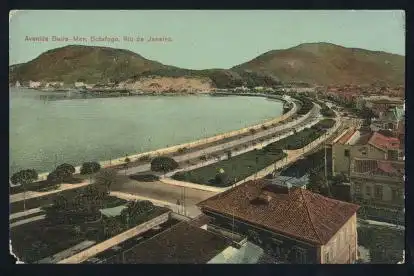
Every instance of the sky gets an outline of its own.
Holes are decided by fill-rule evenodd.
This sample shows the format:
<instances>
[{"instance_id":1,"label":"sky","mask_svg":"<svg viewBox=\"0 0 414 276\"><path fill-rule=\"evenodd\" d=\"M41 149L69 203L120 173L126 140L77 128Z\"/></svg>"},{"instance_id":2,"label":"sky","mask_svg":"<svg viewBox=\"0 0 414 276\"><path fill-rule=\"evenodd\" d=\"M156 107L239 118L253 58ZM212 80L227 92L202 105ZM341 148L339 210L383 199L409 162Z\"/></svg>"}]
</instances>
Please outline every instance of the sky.
<instances>
[{"instance_id":1,"label":"sky","mask_svg":"<svg viewBox=\"0 0 414 276\"><path fill-rule=\"evenodd\" d=\"M327 42L349 47L388 52L405 55L405 15L403 11L331 11L263 11L259 10L243 11L219 11L197 10L190 11L168 10L125 11L121 10L113 11L48 10L40 11L32 10L28 11L20 10L11 12L9 16L9 63L14 64L30 61L47 50L73 44L104 46L131 50L146 58L170 65L191 69L229 68L252 59L270 50L291 48L302 43L319 42ZM52 36L65 37L73 40L74 35L87 38L87 42L76 42L52 41ZM119 42L92 42L90 36L118 37ZM169 37L172 41L160 42L146 42L151 37ZM25 37L48 37L48 41L28 41ZM134 41L123 41L124 36L134 37ZM142 37L144 41L136 41L136 37Z\"/></svg>"}]
</instances>

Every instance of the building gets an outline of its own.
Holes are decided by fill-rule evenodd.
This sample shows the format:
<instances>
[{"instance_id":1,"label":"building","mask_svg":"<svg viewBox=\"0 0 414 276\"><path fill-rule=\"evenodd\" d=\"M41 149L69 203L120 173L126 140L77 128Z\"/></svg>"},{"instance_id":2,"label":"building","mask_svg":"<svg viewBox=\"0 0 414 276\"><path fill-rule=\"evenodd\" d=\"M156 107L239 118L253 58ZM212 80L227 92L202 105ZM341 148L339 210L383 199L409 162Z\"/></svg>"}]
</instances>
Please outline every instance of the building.
<instances>
[{"instance_id":1,"label":"building","mask_svg":"<svg viewBox=\"0 0 414 276\"><path fill-rule=\"evenodd\" d=\"M369 216L373 219L384 220L400 223L403 223L404 219L404 190L404 178L405 166L404 161L374 160L363 158L355 158L351 163L351 172L350 176L351 188L351 194L353 201L371 209Z\"/></svg>"},{"instance_id":2,"label":"building","mask_svg":"<svg viewBox=\"0 0 414 276\"><path fill-rule=\"evenodd\" d=\"M279 262L298 263L316 263L320 264L335 263L354 263L357 258L357 231L356 212L360 206L328 198L301 188L290 188L274 185L263 179L256 181L250 181L212 197L198 204L204 214L212 218L211 224L247 237L249 241L265 249L266 253L276 258Z\"/></svg>"},{"instance_id":3,"label":"building","mask_svg":"<svg viewBox=\"0 0 414 276\"><path fill-rule=\"evenodd\" d=\"M29 88L38 88L42 86L42 83L37 81L29 81Z\"/></svg>"},{"instance_id":4,"label":"building","mask_svg":"<svg viewBox=\"0 0 414 276\"><path fill-rule=\"evenodd\" d=\"M378 132L358 130L354 128L351 128L334 140L332 147L332 174L334 175L342 173L349 175L350 171L351 160L355 158L364 158L378 160L402 160L404 156L404 150L398 138L386 136Z\"/></svg>"},{"instance_id":5,"label":"building","mask_svg":"<svg viewBox=\"0 0 414 276\"><path fill-rule=\"evenodd\" d=\"M403 107L404 102L402 99L396 98L385 97L377 98L371 98L373 97L365 99L365 107L366 107L372 110L374 114L378 116L382 116L385 112L391 108L398 107Z\"/></svg>"},{"instance_id":6,"label":"building","mask_svg":"<svg viewBox=\"0 0 414 276\"><path fill-rule=\"evenodd\" d=\"M218 229L204 225L197 225L191 221L182 221L157 235L120 254L118 258L113 258L110 263L145 264L216 264L231 263L235 264L248 263L275 263L274 259L266 254L263 249L258 246L248 242L245 237L226 232L225 234L222 229Z\"/></svg>"},{"instance_id":7,"label":"building","mask_svg":"<svg viewBox=\"0 0 414 276\"><path fill-rule=\"evenodd\" d=\"M395 132L398 130L399 126L405 119L404 109L401 107L393 107L389 109L386 112L382 113L379 119L372 122L373 130L378 129L376 130L385 129Z\"/></svg>"},{"instance_id":8,"label":"building","mask_svg":"<svg viewBox=\"0 0 414 276\"><path fill-rule=\"evenodd\" d=\"M84 82L75 82L74 84L75 88L82 88L86 86Z\"/></svg>"},{"instance_id":9,"label":"building","mask_svg":"<svg viewBox=\"0 0 414 276\"><path fill-rule=\"evenodd\" d=\"M294 187L299 188L306 189L306 185L307 185L309 181L309 177L308 174L306 174L299 177L295 176L286 176L280 175L276 176L271 179L268 179L269 182L275 185L284 186L291 188Z\"/></svg>"}]
</instances>

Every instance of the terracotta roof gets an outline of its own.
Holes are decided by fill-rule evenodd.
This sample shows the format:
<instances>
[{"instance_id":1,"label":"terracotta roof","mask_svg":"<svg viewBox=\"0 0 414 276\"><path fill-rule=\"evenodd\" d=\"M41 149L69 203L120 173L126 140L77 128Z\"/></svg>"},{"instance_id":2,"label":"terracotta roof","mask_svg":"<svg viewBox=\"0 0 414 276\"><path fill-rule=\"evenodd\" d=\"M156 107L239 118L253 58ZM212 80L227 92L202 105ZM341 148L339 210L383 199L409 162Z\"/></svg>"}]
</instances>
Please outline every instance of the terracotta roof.
<instances>
[{"instance_id":1,"label":"terracotta roof","mask_svg":"<svg viewBox=\"0 0 414 276\"><path fill-rule=\"evenodd\" d=\"M352 136L356 131L356 129L355 128L351 128L336 142L339 144L345 144Z\"/></svg>"},{"instance_id":2,"label":"terracotta roof","mask_svg":"<svg viewBox=\"0 0 414 276\"><path fill-rule=\"evenodd\" d=\"M370 139L369 139L368 143L380 149L385 150L396 150L400 148L400 142L398 138L392 137L388 137L383 135L378 132L374 132L374 133Z\"/></svg>"},{"instance_id":3,"label":"terracotta roof","mask_svg":"<svg viewBox=\"0 0 414 276\"><path fill-rule=\"evenodd\" d=\"M327 243L331 238L349 219L358 210L359 206L357 205L328 198L301 188L291 188L288 192L275 189L277 185L269 185L266 180L262 179L255 182L250 181L228 190L197 204L203 210L209 210L242 220L269 230L278 233L314 244L322 245Z\"/></svg>"},{"instance_id":4,"label":"terracotta roof","mask_svg":"<svg viewBox=\"0 0 414 276\"><path fill-rule=\"evenodd\" d=\"M404 176L405 166L404 162L400 161L377 160L369 159L356 159L355 162L354 171L358 173L382 174L384 173L386 174L398 176Z\"/></svg>"},{"instance_id":5,"label":"terracotta roof","mask_svg":"<svg viewBox=\"0 0 414 276\"><path fill-rule=\"evenodd\" d=\"M125 263L134 264L204 264L228 247L231 243L226 239L218 235L202 229L186 222L182 222L147 240L132 249L124 253Z\"/></svg>"}]
</instances>

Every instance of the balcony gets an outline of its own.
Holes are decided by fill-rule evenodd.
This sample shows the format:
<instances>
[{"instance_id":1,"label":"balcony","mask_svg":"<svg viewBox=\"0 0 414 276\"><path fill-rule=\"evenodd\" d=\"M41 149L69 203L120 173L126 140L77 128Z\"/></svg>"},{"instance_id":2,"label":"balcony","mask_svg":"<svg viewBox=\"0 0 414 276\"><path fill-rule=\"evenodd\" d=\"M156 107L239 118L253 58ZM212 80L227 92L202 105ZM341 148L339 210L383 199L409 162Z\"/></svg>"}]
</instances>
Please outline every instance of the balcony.
<instances>
[{"instance_id":1,"label":"balcony","mask_svg":"<svg viewBox=\"0 0 414 276\"><path fill-rule=\"evenodd\" d=\"M364 179L377 182L394 183L401 183L403 186L404 181L403 177L395 176L389 176L377 174L358 173L353 171L350 175L351 179L356 178L360 179Z\"/></svg>"}]
</instances>

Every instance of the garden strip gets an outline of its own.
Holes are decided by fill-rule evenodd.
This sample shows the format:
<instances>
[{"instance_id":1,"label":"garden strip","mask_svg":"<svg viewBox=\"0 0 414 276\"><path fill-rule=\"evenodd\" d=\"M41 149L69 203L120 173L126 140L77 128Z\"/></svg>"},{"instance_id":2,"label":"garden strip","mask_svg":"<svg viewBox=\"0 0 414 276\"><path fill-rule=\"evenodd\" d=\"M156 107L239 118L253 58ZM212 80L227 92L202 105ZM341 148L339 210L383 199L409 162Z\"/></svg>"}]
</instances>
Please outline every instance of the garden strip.
<instances>
[{"instance_id":1,"label":"garden strip","mask_svg":"<svg viewBox=\"0 0 414 276\"><path fill-rule=\"evenodd\" d=\"M335 122L334 120L323 120L312 127L308 128L288 137L268 145L262 149L248 152L217 163L193 170L175 174L172 178L176 180L202 184L217 187L227 187L282 159L287 156L281 149L292 150L301 149L326 133L326 129L333 126ZM221 169L226 175L227 181L224 183L217 183L214 179Z\"/></svg>"}]
</instances>

